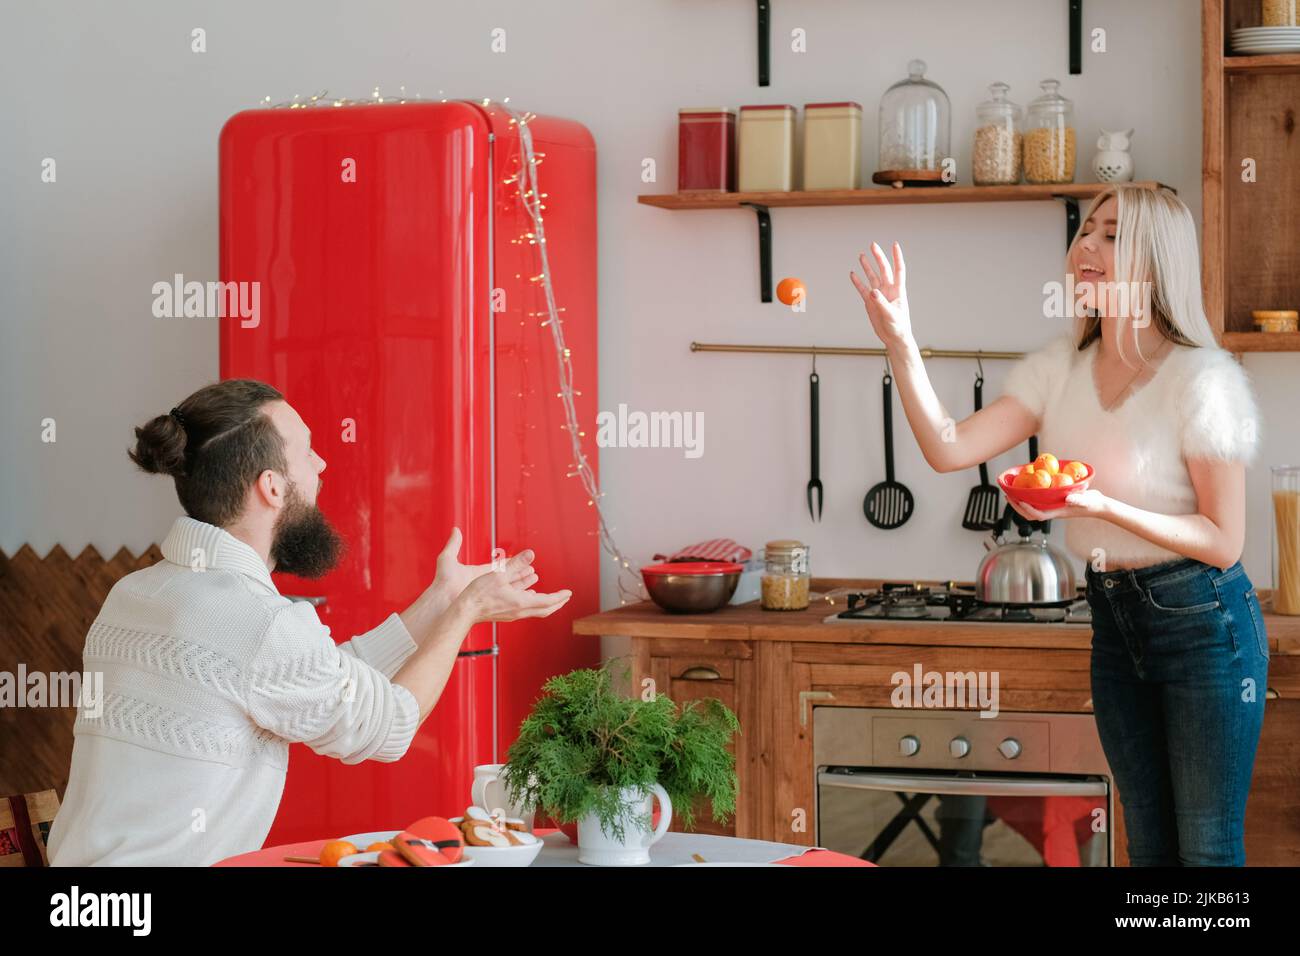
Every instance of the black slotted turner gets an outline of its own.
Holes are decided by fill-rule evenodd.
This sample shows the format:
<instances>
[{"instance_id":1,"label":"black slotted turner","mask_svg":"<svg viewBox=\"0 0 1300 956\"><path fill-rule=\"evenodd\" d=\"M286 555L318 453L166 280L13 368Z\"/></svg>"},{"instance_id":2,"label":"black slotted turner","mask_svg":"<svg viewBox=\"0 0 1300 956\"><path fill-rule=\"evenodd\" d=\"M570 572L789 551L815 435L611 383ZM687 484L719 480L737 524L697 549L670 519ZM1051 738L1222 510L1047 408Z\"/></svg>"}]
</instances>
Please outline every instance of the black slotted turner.
<instances>
[{"instance_id":1,"label":"black slotted turner","mask_svg":"<svg viewBox=\"0 0 1300 956\"><path fill-rule=\"evenodd\" d=\"M986 463L982 461L979 465L980 483L970 491L962 523L964 529L979 531L991 531L997 525L1000 512L1001 493L998 487L990 483ZM982 391L983 379L982 374L976 377L974 388L974 408L977 413L982 407Z\"/></svg>"},{"instance_id":2,"label":"black slotted turner","mask_svg":"<svg viewBox=\"0 0 1300 956\"><path fill-rule=\"evenodd\" d=\"M883 529L893 529L899 527L909 519L913 511L914 501L912 494L908 488L895 480L893 454L891 378L888 367L882 381L884 434L885 441L886 480L871 487L864 498L863 508L866 518L873 526Z\"/></svg>"}]
</instances>

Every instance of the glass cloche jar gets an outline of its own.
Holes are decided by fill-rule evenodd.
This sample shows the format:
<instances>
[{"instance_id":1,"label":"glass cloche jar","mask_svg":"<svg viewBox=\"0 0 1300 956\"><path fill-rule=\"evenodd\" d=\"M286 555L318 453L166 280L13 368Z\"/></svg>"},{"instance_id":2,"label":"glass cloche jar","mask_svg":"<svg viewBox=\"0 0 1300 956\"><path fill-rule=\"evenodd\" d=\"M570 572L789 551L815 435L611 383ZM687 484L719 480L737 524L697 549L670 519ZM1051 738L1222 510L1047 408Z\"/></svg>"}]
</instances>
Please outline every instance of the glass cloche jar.
<instances>
[{"instance_id":1,"label":"glass cloche jar","mask_svg":"<svg viewBox=\"0 0 1300 956\"><path fill-rule=\"evenodd\" d=\"M1041 81L1042 95L1032 101L1029 106L1023 149L1025 180L1030 183L1071 183L1074 179L1076 151L1076 133L1073 122L1073 103L1058 93L1059 82L1053 79Z\"/></svg>"},{"instance_id":2,"label":"glass cloche jar","mask_svg":"<svg viewBox=\"0 0 1300 956\"><path fill-rule=\"evenodd\" d=\"M975 185L1014 185L1020 182L1022 149L1021 108L1006 98L1010 86L1000 81L989 86L990 98L977 106L977 127L975 132L972 157L972 180Z\"/></svg>"},{"instance_id":3,"label":"glass cloche jar","mask_svg":"<svg viewBox=\"0 0 1300 956\"><path fill-rule=\"evenodd\" d=\"M892 85L882 96L879 113L879 169L872 179L879 183L942 182L943 162L950 157L949 147L951 122L949 98L940 86L925 78L926 64L917 58L908 64L908 77Z\"/></svg>"}]
</instances>

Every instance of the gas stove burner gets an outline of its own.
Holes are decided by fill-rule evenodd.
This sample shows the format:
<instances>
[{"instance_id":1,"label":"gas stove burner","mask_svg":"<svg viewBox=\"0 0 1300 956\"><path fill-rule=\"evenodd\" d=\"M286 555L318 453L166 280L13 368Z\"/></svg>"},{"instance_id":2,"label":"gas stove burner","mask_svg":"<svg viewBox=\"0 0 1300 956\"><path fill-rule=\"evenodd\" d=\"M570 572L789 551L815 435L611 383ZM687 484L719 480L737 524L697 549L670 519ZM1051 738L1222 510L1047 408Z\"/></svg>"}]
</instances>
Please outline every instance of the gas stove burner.
<instances>
[{"instance_id":1,"label":"gas stove burner","mask_svg":"<svg viewBox=\"0 0 1300 956\"><path fill-rule=\"evenodd\" d=\"M1027 623L1090 623L1090 609L1081 593L1071 600L1046 604L1016 604L988 603L978 600L972 587L965 587L952 580L941 584L928 585L912 582L883 582L878 589L847 594L847 609L834 616L846 620L877 618L958 622Z\"/></svg>"}]
</instances>

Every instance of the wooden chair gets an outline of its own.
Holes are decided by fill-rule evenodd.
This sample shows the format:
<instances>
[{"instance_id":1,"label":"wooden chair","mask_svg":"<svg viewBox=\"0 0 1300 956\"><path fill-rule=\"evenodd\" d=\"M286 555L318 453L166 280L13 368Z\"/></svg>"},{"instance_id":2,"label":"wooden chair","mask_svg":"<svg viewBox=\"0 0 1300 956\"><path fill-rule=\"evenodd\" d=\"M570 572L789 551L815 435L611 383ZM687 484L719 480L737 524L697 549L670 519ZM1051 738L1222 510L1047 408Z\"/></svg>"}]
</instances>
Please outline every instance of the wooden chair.
<instances>
[{"instance_id":1,"label":"wooden chair","mask_svg":"<svg viewBox=\"0 0 1300 956\"><path fill-rule=\"evenodd\" d=\"M50 789L39 792L0 797L0 867L48 867L47 844L51 825L60 807L56 790Z\"/></svg>"}]
</instances>

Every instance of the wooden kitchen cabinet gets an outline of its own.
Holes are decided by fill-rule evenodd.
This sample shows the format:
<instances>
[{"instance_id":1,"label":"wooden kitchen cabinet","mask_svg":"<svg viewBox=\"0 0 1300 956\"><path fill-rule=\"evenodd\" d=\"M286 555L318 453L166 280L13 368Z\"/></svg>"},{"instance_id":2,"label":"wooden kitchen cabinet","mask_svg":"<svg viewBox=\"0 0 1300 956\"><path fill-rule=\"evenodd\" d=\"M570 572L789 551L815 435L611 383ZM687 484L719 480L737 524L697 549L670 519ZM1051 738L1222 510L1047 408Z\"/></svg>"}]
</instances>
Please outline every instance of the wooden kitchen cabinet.
<instances>
[{"instance_id":1,"label":"wooden kitchen cabinet","mask_svg":"<svg viewBox=\"0 0 1300 956\"><path fill-rule=\"evenodd\" d=\"M664 693L677 704L713 698L719 700L737 715L742 728L730 748L737 758L737 770L742 780L752 772L745 764L750 758L749 741L744 728L754 726L758 719L753 706L752 645L745 641L683 640L664 638L653 641L634 640L635 671L632 684L642 692L646 690L645 679L651 679L656 693ZM697 800L694 810L696 817L694 832L734 836L751 825L743 793L738 797L736 814L725 823L714 822L708 799ZM685 829L676 817L670 829L679 832Z\"/></svg>"},{"instance_id":2,"label":"wooden kitchen cabinet","mask_svg":"<svg viewBox=\"0 0 1300 956\"><path fill-rule=\"evenodd\" d=\"M970 624L879 621L827 624L822 619L839 608L817 600L806 612L764 612L755 604L725 608L710 615L670 615L645 602L576 620L575 633L631 637L634 656L633 688L642 693L648 681L677 702L715 697L736 712L742 728L734 743L740 787L735 819L729 825L714 825L706 808L698 810L696 831L812 846L816 841L816 796L812 738L812 715L816 707L890 707L891 675L922 661L925 671L996 671L1000 674L999 705L1002 712L1090 714L1090 629L1018 624ZM1249 865L1300 865L1300 688L1300 620L1264 613L1271 651L1266 713L1247 810L1246 849ZM1126 834L1117 791L1112 825L1117 865L1127 865ZM878 580L813 579L814 591L846 586L862 589L879 586Z\"/></svg>"}]
</instances>

